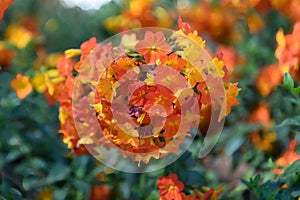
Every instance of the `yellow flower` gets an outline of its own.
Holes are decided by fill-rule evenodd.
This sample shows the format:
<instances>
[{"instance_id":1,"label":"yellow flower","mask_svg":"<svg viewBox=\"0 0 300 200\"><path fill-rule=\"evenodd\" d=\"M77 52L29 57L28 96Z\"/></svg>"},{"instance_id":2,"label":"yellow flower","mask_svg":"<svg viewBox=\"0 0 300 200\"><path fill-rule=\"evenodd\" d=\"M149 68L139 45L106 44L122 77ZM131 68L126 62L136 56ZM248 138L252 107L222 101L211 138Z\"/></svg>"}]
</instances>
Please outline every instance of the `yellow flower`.
<instances>
[{"instance_id":1,"label":"yellow flower","mask_svg":"<svg viewBox=\"0 0 300 200\"><path fill-rule=\"evenodd\" d=\"M48 89L48 91L51 96L54 94L56 86L58 83L64 81L64 77L60 77L59 71L55 69L51 69L44 73L37 73L33 79L32 78L32 83L34 88L36 91L41 93Z\"/></svg>"},{"instance_id":2,"label":"yellow flower","mask_svg":"<svg viewBox=\"0 0 300 200\"><path fill-rule=\"evenodd\" d=\"M49 67L56 67L56 66L63 58L64 57L62 53L52 53L48 55L47 56L45 60L45 64Z\"/></svg>"},{"instance_id":3,"label":"yellow flower","mask_svg":"<svg viewBox=\"0 0 300 200\"><path fill-rule=\"evenodd\" d=\"M42 93L47 89L46 80L46 75L41 73L37 73L31 81L32 81L33 88L37 91L37 92Z\"/></svg>"},{"instance_id":4,"label":"yellow flower","mask_svg":"<svg viewBox=\"0 0 300 200\"><path fill-rule=\"evenodd\" d=\"M21 74L17 74L16 78L11 81L11 87L15 90L16 94L19 99L24 99L32 90L32 86L29 80L29 77L25 76L24 76Z\"/></svg>"},{"instance_id":5,"label":"yellow flower","mask_svg":"<svg viewBox=\"0 0 300 200\"><path fill-rule=\"evenodd\" d=\"M214 76L215 77L224 77L225 73L223 69L224 65L224 62L220 60L216 57L214 58L213 59L211 63L212 63L211 69L210 67L210 70Z\"/></svg>"},{"instance_id":6,"label":"yellow flower","mask_svg":"<svg viewBox=\"0 0 300 200\"><path fill-rule=\"evenodd\" d=\"M205 48L205 40L204 40L199 36L198 35L197 31L192 32L194 33L189 33L188 36L188 38L192 40L198 44L203 48Z\"/></svg>"},{"instance_id":7,"label":"yellow flower","mask_svg":"<svg viewBox=\"0 0 300 200\"><path fill-rule=\"evenodd\" d=\"M72 58L78 56L82 54L82 51L79 49L69 49L65 51L64 54L65 54L67 58Z\"/></svg>"},{"instance_id":8,"label":"yellow flower","mask_svg":"<svg viewBox=\"0 0 300 200\"><path fill-rule=\"evenodd\" d=\"M6 30L6 31L5 35L8 40L13 44L19 48L21 49L26 47L28 43L32 40L33 36L33 35L30 31L26 29L21 26L14 24L10 24Z\"/></svg>"}]
</instances>

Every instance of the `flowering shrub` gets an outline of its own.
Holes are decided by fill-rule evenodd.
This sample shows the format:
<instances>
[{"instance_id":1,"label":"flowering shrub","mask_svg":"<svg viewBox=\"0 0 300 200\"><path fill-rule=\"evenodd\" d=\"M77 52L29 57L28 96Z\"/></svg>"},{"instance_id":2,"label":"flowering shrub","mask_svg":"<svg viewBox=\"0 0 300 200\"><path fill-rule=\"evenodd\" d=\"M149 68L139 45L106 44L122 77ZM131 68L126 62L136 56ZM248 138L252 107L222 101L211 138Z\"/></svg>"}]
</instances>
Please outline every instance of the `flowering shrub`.
<instances>
[{"instance_id":1,"label":"flowering shrub","mask_svg":"<svg viewBox=\"0 0 300 200\"><path fill-rule=\"evenodd\" d=\"M299 79L299 0L211 1L154 1L113 1L94 11L84 11L77 8L67 8L68 3L61 4L57 1L0 1L0 112L0 172L1 180L0 195L1 199L155 199L299 199L299 145L300 109L299 98L300 92ZM154 28L130 30L150 26ZM112 33L128 31L112 36Z\"/></svg>"}]
</instances>

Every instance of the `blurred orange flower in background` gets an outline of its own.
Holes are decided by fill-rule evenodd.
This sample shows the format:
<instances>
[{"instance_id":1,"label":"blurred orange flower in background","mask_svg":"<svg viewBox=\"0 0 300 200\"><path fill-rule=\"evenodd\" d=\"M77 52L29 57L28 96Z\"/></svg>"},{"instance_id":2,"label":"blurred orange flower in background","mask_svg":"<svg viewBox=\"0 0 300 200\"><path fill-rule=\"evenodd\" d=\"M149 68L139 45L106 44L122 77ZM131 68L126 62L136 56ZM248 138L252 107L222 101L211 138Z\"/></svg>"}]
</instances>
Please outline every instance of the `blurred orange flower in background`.
<instances>
[{"instance_id":1,"label":"blurred orange flower in background","mask_svg":"<svg viewBox=\"0 0 300 200\"><path fill-rule=\"evenodd\" d=\"M284 35L284 33L282 29L279 30L276 35L276 40L278 45L275 54L279 62L279 67L283 73L288 72L299 82L300 82L300 66L299 68L300 62L300 22L295 24L293 28L293 32L290 34Z\"/></svg>"},{"instance_id":2,"label":"blurred orange flower in background","mask_svg":"<svg viewBox=\"0 0 300 200\"><path fill-rule=\"evenodd\" d=\"M276 163L278 167L275 171L275 173L280 174L284 171L281 170L282 167L286 167L298 160L300 160L300 154L297 154L295 151L295 149L297 145L297 141L294 139L290 141L289 146L285 153L276 161Z\"/></svg>"},{"instance_id":3,"label":"blurred orange flower in background","mask_svg":"<svg viewBox=\"0 0 300 200\"><path fill-rule=\"evenodd\" d=\"M262 96L266 96L270 94L273 89L279 84L281 83L283 78L283 74L278 67L279 66L273 65L269 65L264 67L259 71L259 72L256 78L256 86L258 90Z\"/></svg>"},{"instance_id":4,"label":"blurred orange flower in background","mask_svg":"<svg viewBox=\"0 0 300 200\"><path fill-rule=\"evenodd\" d=\"M104 25L108 30L117 32L126 30L134 28L147 27L170 27L173 21L172 16L171 10L168 10L160 6L159 5L159 1L155 0L146 0L142 1L138 0L122 0L124 7L120 15L108 17L104 22Z\"/></svg>"},{"instance_id":5,"label":"blurred orange flower in background","mask_svg":"<svg viewBox=\"0 0 300 200\"><path fill-rule=\"evenodd\" d=\"M274 8L285 15L293 21L295 22L300 20L300 11L299 13L300 7L300 0L268 0L270 1L273 8Z\"/></svg>"},{"instance_id":6,"label":"blurred orange flower in background","mask_svg":"<svg viewBox=\"0 0 300 200\"><path fill-rule=\"evenodd\" d=\"M248 122L253 123L262 124L260 125L268 126L272 123L270 115L270 109L267 103L265 102L260 102L259 106L254 109L251 113L248 119Z\"/></svg>"},{"instance_id":7,"label":"blurred orange flower in background","mask_svg":"<svg viewBox=\"0 0 300 200\"><path fill-rule=\"evenodd\" d=\"M94 185L91 190L91 194L90 195L89 200L109 200L110 198L109 199L110 192L109 188L105 185Z\"/></svg>"},{"instance_id":8,"label":"blurred orange flower in background","mask_svg":"<svg viewBox=\"0 0 300 200\"><path fill-rule=\"evenodd\" d=\"M196 4L192 4L187 6L183 8L179 8L179 12L186 21L188 21L191 26L201 34L208 34L212 40L220 42L227 42L233 39L237 41L237 33L234 27L238 20L237 10L232 9L228 9L227 6L223 3L211 5L210 1L200 1Z\"/></svg>"},{"instance_id":9,"label":"blurred orange flower in background","mask_svg":"<svg viewBox=\"0 0 300 200\"><path fill-rule=\"evenodd\" d=\"M260 127L250 133L250 139L254 146L268 153L272 153L274 149L274 146L277 140L277 133L272 130L273 126L273 122L271 119L270 113L270 109L267 103L265 102L260 102L258 106L251 113L247 121L250 123L254 123L260 125Z\"/></svg>"},{"instance_id":10,"label":"blurred orange flower in background","mask_svg":"<svg viewBox=\"0 0 300 200\"><path fill-rule=\"evenodd\" d=\"M24 76L21 74L17 74L15 80L14 78L11 82L11 87L15 90L16 94L19 99L24 99L32 90L32 85L29 79L29 77L25 76Z\"/></svg>"},{"instance_id":11,"label":"blurred orange flower in background","mask_svg":"<svg viewBox=\"0 0 300 200\"><path fill-rule=\"evenodd\" d=\"M218 45L216 51L217 57L225 63L226 63L226 67L228 70L229 74L232 74L235 68L235 67L239 61L239 58L237 53L234 47L225 45Z\"/></svg>"},{"instance_id":12,"label":"blurred orange flower in background","mask_svg":"<svg viewBox=\"0 0 300 200\"><path fill-rule=\"evenodd\" d=\"M0 0L0 20L1 20L3 16L5 11L10 5L14 0Z\"/></svg>"},{"instance_id":13,"label":"blurred orange flower in background","mask_svg":"<svg viewBox=\"0 0 300 200\"><path fill-rule=\"evenodd\" d=\"M15 52L8 48L7 46L4 42L0 41L0 65L3 71L4 70L8 70L10 67L11 62L15 55Z\"/></svg>"}]
</instances>

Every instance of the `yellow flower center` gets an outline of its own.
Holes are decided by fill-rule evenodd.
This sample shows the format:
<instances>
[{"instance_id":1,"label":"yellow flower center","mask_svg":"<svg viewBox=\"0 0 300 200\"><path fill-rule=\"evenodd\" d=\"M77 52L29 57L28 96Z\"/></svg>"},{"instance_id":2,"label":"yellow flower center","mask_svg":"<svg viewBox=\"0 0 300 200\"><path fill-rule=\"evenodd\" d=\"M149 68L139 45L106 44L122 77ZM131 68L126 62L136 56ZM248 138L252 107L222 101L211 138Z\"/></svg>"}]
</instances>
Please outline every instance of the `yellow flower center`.
<instances>
[{"instance_id":1,"label":"yellow flower center","mask_svg":"<svg viewBox=\"0 0 300 200\"><path fill-rule=\"evenodd\" d=\"M175 189L176 188L172 185L170 186L169 187L169 191L174 191Z\"/></svg>"}]
</instances>

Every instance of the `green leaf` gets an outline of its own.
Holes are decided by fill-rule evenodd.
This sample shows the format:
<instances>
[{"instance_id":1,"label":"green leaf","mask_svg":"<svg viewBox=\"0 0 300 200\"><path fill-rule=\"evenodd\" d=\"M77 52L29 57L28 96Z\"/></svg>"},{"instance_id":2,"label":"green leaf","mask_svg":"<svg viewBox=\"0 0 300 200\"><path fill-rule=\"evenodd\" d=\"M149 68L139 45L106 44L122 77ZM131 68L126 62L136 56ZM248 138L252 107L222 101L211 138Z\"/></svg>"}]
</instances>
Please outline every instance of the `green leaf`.
<instances>
[{"instance_id":1,"label":"green leaf","mask_svg":"<svg viewBox=\"0 0 300 200\"><path fill-rule=\"evenodd\" d=\"M197 171L188 171L184 170L179 172L179 176L180 180L181 180L187 185L193 186L197 186L204 185L205 183L205 179L203 175Z\"/></svg>"},{"instance_id":2,"label":"green leaf","mask_svg":"<svg viewBox=\"0 0 300 200\"><path fill-rule=\"evenodd\" d=\"M295 191L291 192L291 196L295 198L298 197L300 197L300 190Z\"/></svg>"},{"instance_id":3,"label":"green leaf","mask_svg":"<svg viewBox=\"0 0 300 200\"><path fill-rule=\"evenodd\" d=\"M258 186L260 183L261 179L261 175L259 173L258 176L257 174L253 180L251 177L250 182L251 184L255 186Z\"/></svg>"},{"instance_id":4,"label":"green leaf","mask_svg":"<svg viewBox=\"0 0 300 200\"><path fill-rule=\"evenodd\" d=\"M292 90L294 87L294 81L290 74L289 73L285 73L284 76L283 84L281 85L282 87L291 91L292 91Z\"/></svg>"},{"instance_id":5,"label":"green leaf","mask_svg":"<svg viewBox=\"0 0 300 200\"><path fill-rule=\"evenodd\" d=\"M147 200L155 200L159 199L159 196L157 191L152 191L148 196L146 199Z\"/></svg>"},{"instance_id":6,"label":"green leaf","mask_svg":"<svg viewBox=\"0 0 300 200\"><path fill-rule=\"evenodd\" d=\"M33 176L27 176L23 177L23 179L22 184L25 190L30 190L37 187L39 185L39 181L37 177Z\"/></svg>"},{"instance_id":7,"label":"green leaf","mask_svg":"<svg viewBox=\"0 0 300 200\"><path fill-rule=\"evenodd\" d=\"M22 200L22 194L17 190L13 188L10 189L10 193L11 195L13 200Z\"/></svg>"},{"instance_id":8,"label":"green leaf","mask_svg":"<svg viewBox=\"0 0 300 200\"><path fill-rule=\"evenodd\" d=\"M278 127L289 126L300 126L300 116L293 116L295 117L288 118L282 121L278 126Z\"/></svg>"},{"instance_id":9,"label":"green leaf","mask_svg":"<svg viewBox=\"0 0 300 200\"><path fill-rule=\"evenodd\" d=\"M296 87L298 88L292 88L291 92L292 92L293 95L298 96L299 96L300 90L300 86Z\"/></svg>"},{"instance_id":10,"label":"green leaf","mask_svg":"<svg viewBox=\"0 0 300 200\"><path fill-rule=\"evenodd\" d=\"M57 164L51 168L48 176L46 179L46 181L49 185L50 184L54 182L65 180L69 175L71 171L69 167L65 165L61 164Z\"/></svg>"},{"instance_id":11,"label":"green leaf","mask_svg":"<svg viewBox=\"0 0 300 200\"><path fill-rule=\"evenodd\" d=\"M295 162L290 166L286 169L283 175L283 176L287 176L285 177L292 175L297 174L295 173L300 173L300 160L299 160Z\"/></svg>"}]
</instances>

